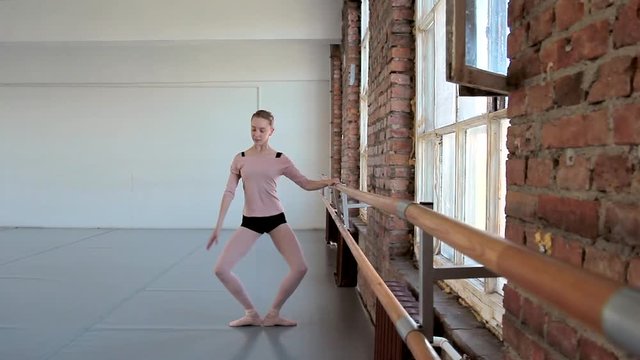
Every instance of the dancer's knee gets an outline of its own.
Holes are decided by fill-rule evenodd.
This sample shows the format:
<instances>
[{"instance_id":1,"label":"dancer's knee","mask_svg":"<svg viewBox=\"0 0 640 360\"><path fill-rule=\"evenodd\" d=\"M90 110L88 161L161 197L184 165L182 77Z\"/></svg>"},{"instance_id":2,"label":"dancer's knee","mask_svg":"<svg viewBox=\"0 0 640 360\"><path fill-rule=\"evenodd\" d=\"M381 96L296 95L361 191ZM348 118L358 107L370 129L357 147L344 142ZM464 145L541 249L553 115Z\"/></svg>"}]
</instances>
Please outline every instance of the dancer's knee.
<instances>
[{"instance_id":1,"label":"dancer's knee","mask_svg":"<svg viewBox=\"0 0 640 360\"><path fill-rule=\"evenodd\" d=\"M215 276L222 280L227 277L227 275L231 272L223 266L217 265L214 268L214 272Z\"/></svg>"},{"instance_id":2,"label":"dancer's knee","mask_svg":"<svg viewBox=\"0 0 640 360\"><path fill-rule=\"evenodd\" d=\"M291 271L301 278L305 276L308 270L308 268L306 264L302 263L292 267Z\"/></svg>"}]
</instances>

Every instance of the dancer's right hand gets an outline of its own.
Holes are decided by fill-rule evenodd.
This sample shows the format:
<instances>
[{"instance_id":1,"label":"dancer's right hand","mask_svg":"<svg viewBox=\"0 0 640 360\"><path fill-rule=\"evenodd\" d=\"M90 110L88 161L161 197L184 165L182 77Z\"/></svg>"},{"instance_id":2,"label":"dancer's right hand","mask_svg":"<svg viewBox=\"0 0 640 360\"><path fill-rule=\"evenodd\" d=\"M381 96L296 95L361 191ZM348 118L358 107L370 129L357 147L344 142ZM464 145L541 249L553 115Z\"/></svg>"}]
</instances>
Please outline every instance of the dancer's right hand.
<instances>
[{"instance_id":1,"label":"dancer's right hand","mask_svg":"<svg viewBox=\"0 0 640 360\"><path fill-rule=\"evenodd\" d=\"M219 230L216 228L213 232L209 239L206 248L208 251L211 247L211 246L217 243L219 235Z\"/></svg>"}]
</instances>

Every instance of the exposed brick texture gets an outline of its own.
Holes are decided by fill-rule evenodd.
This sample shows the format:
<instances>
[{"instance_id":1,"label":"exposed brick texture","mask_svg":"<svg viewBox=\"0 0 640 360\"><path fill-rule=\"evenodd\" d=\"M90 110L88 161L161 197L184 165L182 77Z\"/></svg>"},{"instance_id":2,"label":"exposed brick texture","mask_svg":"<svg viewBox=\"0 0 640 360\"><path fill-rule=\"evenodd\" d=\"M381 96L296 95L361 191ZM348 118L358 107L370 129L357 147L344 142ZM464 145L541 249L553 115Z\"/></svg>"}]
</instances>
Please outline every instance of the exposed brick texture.
<instances>
[{"instance_id":1,"label":"exposed brick texture","mask_svg":"<svg viewBox=\"0 0 640 360\"><path fill-rule=\"evenodd\" d=\"M580 103L584 100L585 92L583 88L583 72L579 72L574 74L568 75L560 78L555 82L554 87L555 95L554 100L557 105L564 106L576 105Z\"/></svg>"},{"instance_id":2,"label":"exposed brick texture","mask_svg":"<svg viewBox=\"0 0 640 360\"><path fill-rule=\"evenodd\" d=\"M507 183L513 185L523 185L525 182L526 167L527 165L525 159L512 158L512 159L507 160L506 167L506 173Z\"/></svg>"},{"instance_id":3,"label":"exposed brick texture","mask_svg":"<svg viewBox=\"0 0 640 360\"><path fill-rule=\"evenodd\" d=\"M331 45L331 132L331 178L340 178L341 174L342 144L342 58L342 54L340 45Z\"/></svg>"},{"instance_id":4,"label":"exposed brick texture","mask_svg":"<svg viewBox=\"0 0 640 360\"><path fill-rule=\"evenodd\" d=\"M584 191L589 190L591 183L591 172L590 159L582 155L576 155L573 150L569 150L561 155L560 154L559 162L557 167L556 180L557 187L561 189L579 191Z\"/></svg>"},{"instance_id":5,"label":"exposed brick texture","mask_svg":"<svg viewBox=\"0 0 640 360\"><path fill-rule=\"evenodd\" d=\"M505 238L517 244L523 245L525 242L525 227L520 221L516 220L512 217L508 217L506 223Z\"/></svg>"},{"instance_id":6,"label":"exposed brick texture","mask_svg":"<svg viewBox=\"0 0 640 360\"><path fill-rule=\"evenodd\" d=\"M369 94L375 94L375 100L369 102L368 123L368 163L369 191L378 194L395 198L413 199L414 188L413 145L413 121L412 102L415 96L414 74L415 40L412 33L414 12L413 1L382 0L370 2L369 47ZM368 210L368 241L380 250L373 263L384 276L391 276L388 267L388 260L408 253L411 247L412 229L407 222L372 209Z\"/></svg>"},{"instance_id":7,"label":"exposed brick texture","mask_svg":"<svg viewBox=\"0 0 640 360\"><path fill-rule=\"evenodd\" d=\"M640 0L565 0L547 1L509 0L508 18L510 32L507 52L511 61L506 80L511 87L507 112L512 124L507 135L508 158L507 162L506 235L511 241L536 249L535 234L541 230L551 235L552 245L547 255L585 270L633 286L640 286L640 120ZM559 311L534 295L514 288L505 293L505 316L503 320L505 358L530 359L539 357L549 359L626 359L631 358L614 345L599 337L575 319L568 319Z\"/></svg>"},{"instance_id":8,"label":"exposed brick texture","mask_svg":"<svg viewBox=\"0 0 640 360\"><path fill-rule=\"evenodd\" d=\"M617 192L624 190L630 186L632 174L633 171L631 161L627 154L617 154L613 155L605 154L600 154L595 161L593 174L594 180L594 185L597 190L606 191L613 191Z\"/></svg>"},{"instance_id":9,"label":"exposed brick texture","mask_svg":"<svg viewBox=\"0 0 640 360\"><path fill-rule=\"evenodd\" d=\"M640 245L640 238L638 238L638 234L640 234L640 206L636 203L627 204L623 203L611 203L606 205L604 226L609 242L618 242L636 246Z\"/></svg>"},{"instance_id":10,"label":"exposed brick texture","mask_svg":"<svg viewBox=\"0 0 640 360\"><path fill-rule=\"evenodd\" d=\"M582 115L576 115L564 117L545 123L542 128L542 137L541 141L544 148L572 148L607 144L609 138L608 123L605 111L598 111Z\"/></svg>"},{"instance_id":11,"label":"exposed brick texture","mask_svg":"<svg viewBox=\"0 0 640 360\"><path fill-rule=\"evenodd\" d=\"M547 337L549 344L566 357L571 358L577 353L578 339L578 334L576 330L568 325L562 320L549 320L547 327Z\"/></svg>"},{"instance_id":12,"label":"exposed brick texture","mask_svg":"<svg viewBox=\"0 0 640 360\"><path fill-rule=\"evenodd\" d=\"M510 216L525 220L531 220L535 218L537 205L537 196L521 192L511 191L507 193L506 208L506 214Z\"/></svg>"},{"instance_id":13,"label":"exposed brick texture","mask_svg":"<svg viewBox=\"0 0 640 360\"><path fill-rule=\"evenodd\" d=\"M342 64L342 131L340 179L348 187L359 188L359 148L360 144L359 133L359 105L360 67L360 1L345 1L343 5L342 54L343 59Z\"/></svg>"},{"instance_id":14,"label":"exposed brick texture","mask_svg":"<svg viewBox=\"0 0 640 360\"><path fill-rule=\"evenodd\" d=\"M613 27L613 37L614 47L617 48L630 45L637 45L640 41L640 0L631 0L618 7L617 18Z\"/></svg>"},{"instance_id":15,"label":"exposed brick texture","mask_svg":"<svg viewBox=\"0 0 640 360\"><path fill-rule=\"evenodd\" d=\"M522 319L524 324L538 336L543 336L545 324L547 319L547 317L544 311L541 306L532 302L530 299L526 298L523 300Z\"/></svg>"},{"instance_id":16,"label":"exposed brick texture","mask_svg":"<svg viewBox=\"0 0 640 360\"><path fill-rule=\"evenodd\" d=\"M556 2L555 8L556 20L556 24L557 30L564 30L570 27L582 19L585 9L583 1L577 0L560 0Z\"/></svg>"},{"instance_id":17,"label":"exposed brick texture","mask_svg":"<svg viewBox=\"0 0 640 360\"><path fill-rule=\"evenodd\" d=\"M636 257L636 258L631 259L628 270L627 276L627 280L631 286L638 288L640 288L640 257Z\"/></svg>"},{"instance_id":18,"label":"exposed brick texture","mask_svg":"<svg viewBox=\"0 0 640 360\"><path fill-rule=\"evenodd\" d=\"M615 110L612 117L614 134L614 143L622 145L631 145L640 143L640 121L637 120L640 113L640 104L638 103L621 106ZM637 74L636 77L640 78Z\"/></svg>"},{"instance_id":19,"label":"exposed brick texture","mask_svg":"<svg viewBox=\"0 0 640 360\"><path fill-rule=\"evenodd\" d=\"M636 58L629 56L620 56L600 65L598 72L597 79L592 85L589 91L588 101L592 103L597 102L616 97L625 97L630 95L632 91L632 77L635 72L636 62Z\"/></svg>"},{"instance_id":20,"label":"exposed brick texture","mask_svg":"<svg viewBox=\"0 0 640 360\"><path fill-rule=\"evenodd\" d=\"M519 292L515 290L510 286L506 286L504 290L504 306L506 310L507 310L517 318L520 319L522 306L522 298Z\"/></svg>"},{"instance_id":21,"label":"exposed brick texture","mask_svg":"<svg viewBox=\"0 0 640 360\"><path fill-rule=\"evenodd\" d=\"M623 282L625 277L625 262L621 259L619 255L602 250L595 247L587 247L585 250L584 268L588 270L620 282Z\"/></svg>"},{"instance_id":22,"label":"exposed brick texture","mask_svg":"<svg viewBox=\"0 0 640 360\"><path fill-rule=\"evenodd\" d=\"M548 158L529 158L527 166L527 177L526 184L535 187L548 187L551 183L553 179L553 169L554 167L553 160Z\"/></svg>"},{"instance_id":23,"label":"exposed brick texture","mask_svg":"<svg viewBox=\"0 0 640 360\"><path fill-rule=\"evenodd\" d=\"M579 342L579 359L584 360L617 360L618 358L614 353L608 350L598 343L590 339L586 338L581 338Z\"/></svg>"},{"instance_id":24,"label":"exposed brick texture","mask_svg":"<svg viewBox=\"0 0 640 360\"><path fill-rule=\"evenodd\" d=\"M415 40L413 34L414 0L386 0L370 2L369 44L368 123L368 133L360 133L360 41L361 37L360 20L361 1L344 0L342 24L343 28L341 75L341 144L333 144L333 149L340 147L340 166L341 180L350 187L359 188L360 136L367 136L368 147L367 172L368 191L396 198L413 199L414 190L413 115L412 103L415 97ZM360 245L370 261L382 276L388 280L397 275L390 269L390 260L397 256L405 256L410 252L413 227L404 221L384 214L374 209L368 209L366 235L360 237ZM359 281L364 302L370 313L374 315L375 297L364 281Z\"/></svg>"},{"instance_id":25,"label":"exposed brick texture","mask_svg":"<svg viewBox=\"0 0 640 360\"><path fill-rule=\"evenodd\" d=\"M584 251L582 243L576 240L570 240L558 235L553 238L553 250L552 252L553 256L563 261L578 267L582 266Z\"/></svg>"},{"instance_id":26,"label":"exposed brick texture","mask_svg":"<svg viewBox=\"0 0 640 360\"><path fill-rule=\"evenodd\" d=\"M598 219L599 203L595 201L581 200L573 199L565 197L543 195L538 198L538 205L537 212L539 217L545 220L550 224L563 230L577 234L587 238L595 238L598 234Z\"/></svg>"}]
</instances>

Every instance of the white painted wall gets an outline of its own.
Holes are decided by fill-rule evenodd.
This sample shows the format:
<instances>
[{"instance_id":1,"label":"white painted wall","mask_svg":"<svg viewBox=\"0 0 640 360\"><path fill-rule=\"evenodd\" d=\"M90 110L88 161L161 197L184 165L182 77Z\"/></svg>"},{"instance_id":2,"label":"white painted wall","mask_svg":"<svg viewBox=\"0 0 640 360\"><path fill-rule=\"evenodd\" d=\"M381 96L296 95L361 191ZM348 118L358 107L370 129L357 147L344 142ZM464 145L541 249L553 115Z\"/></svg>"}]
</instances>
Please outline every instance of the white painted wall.
<instances>
[{"instance_id":1,"label":"white painted wall","mask_svg":"<svg viewBox=\"0 0 640 360\"><path fill-rule=\"evenodd\" d=\"M276 132L271 144L290 156L304 173L311 177L318 177L329 170L329 46L321 41L252 41L228 42L208 41L200 43L112 43L105 45L91 43L19 44L0 44L0 222L1 226L176 228L211 228L215 222L231 159L234 154L250 146L248 116L258 108L271 109L277 117ZM297 228L323 228L324 214L318 193L307 193L283 177L279 189L290 223ZM239 225L243 198L240 186L225 223L227 229Z\"/></svg>"},{"instance_id":2,"label":"white painted wall","mask_svg":"<svg viewBox=\"0 0 640 360\"><path fill-rule=\"evenodd\" d=\"M0 43L0 84L96 83L105 84L134 83L164 83L187 82L201 83L227 81L276 81L329 80L329 45L323 42L302 40L290 41L273 40L267 41L244 41L165 42L86 43L82 42L60 43Z\"/></svg>"},{"instance_id":3,"label":"white painted wall","mask_svg":"<svg viewBox=\"0 0 640 360\"><path fill-rule=\"evenodd\" d=\"M258 39L311 39L340 40L340 18L341 0L238 0L232 1L210 0L58 0L2 0L0 4L0 42L19 41L107 41L231 39L235 40Z\"/></svg>"}]
</instances>

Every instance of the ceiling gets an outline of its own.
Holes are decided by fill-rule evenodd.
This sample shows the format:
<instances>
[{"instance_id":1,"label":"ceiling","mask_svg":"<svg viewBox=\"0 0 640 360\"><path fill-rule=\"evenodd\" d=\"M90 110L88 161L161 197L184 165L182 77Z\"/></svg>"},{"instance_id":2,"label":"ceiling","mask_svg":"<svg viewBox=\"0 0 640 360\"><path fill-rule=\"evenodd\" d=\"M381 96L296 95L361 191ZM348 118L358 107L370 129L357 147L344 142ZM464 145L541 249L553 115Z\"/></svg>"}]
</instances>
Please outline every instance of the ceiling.
<instances>
[{"instance_id":1,"label":"ceiling","mask_svg":"<svg viewBox=\"0 0 640 360\"><path fill-rule=\"evenodd\" d=\"M331 43L339 42L341 34L341 12L342 0L238 0L234 1L208 0L184 0L180 1L158 0L0 0L0 43L87 42L95 43L108 42L201 42L225 40L313 40Z\"/></svg>"}]
</instances>

